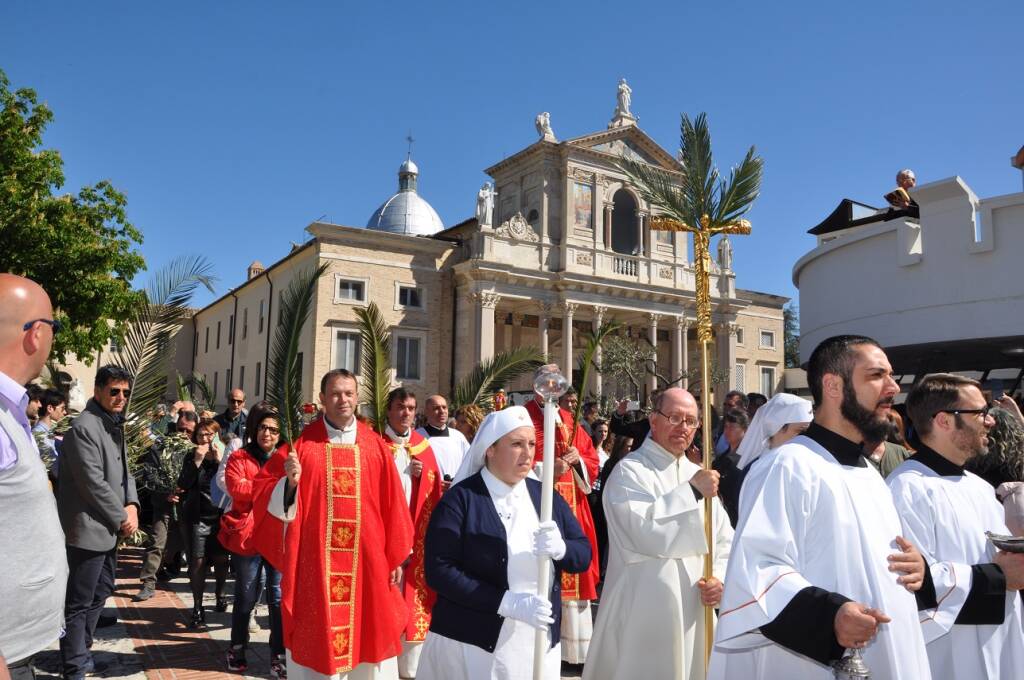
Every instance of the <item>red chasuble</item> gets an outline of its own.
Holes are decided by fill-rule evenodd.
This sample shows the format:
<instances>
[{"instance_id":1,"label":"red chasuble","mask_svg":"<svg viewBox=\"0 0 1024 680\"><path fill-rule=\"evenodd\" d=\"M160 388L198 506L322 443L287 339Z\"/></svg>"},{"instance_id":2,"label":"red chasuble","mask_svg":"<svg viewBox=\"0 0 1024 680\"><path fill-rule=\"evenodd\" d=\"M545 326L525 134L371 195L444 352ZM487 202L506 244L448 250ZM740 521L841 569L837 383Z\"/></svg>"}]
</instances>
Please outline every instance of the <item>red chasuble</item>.
<instances>
[{"instance_id":1,"label":"red chasuble","mask_svg":"<svg viewBox=\"0 0 1024 680\"><path fill-rule=\"evenodd\" d=\"M296 520L286 525L267 511L272 492L283 473L288 447L282 447L262 469L254 483L254 546L282 575L282 614L285 644L297 663L326 675L348 672L360 663L375 663L401 654L401 635L409 615L399 587L390 584L390 573L406 560L412 547L412 528L403 490L388 445L367 426L357 423L356 445L330 444L322 419L304 429L295 446L302 468L295 500Z\"/></svg>"},{"instance_id":2,"label":"red chasuble","mask_svg":"<svg viewBox=\"0 0 1024 680\"><path fill-rule=\"evenodd\" d=\"M410 498L410 510L414 531L413 551L405 570L403 591L410 616L405 630L406 640L412 642L422 642L430 626L430 613L437 594L427 587L423 565L425 537L431 514L442 494L441 477L435 457L427 439L413 430L410 435L408 449L411 458L422 462L423 466L420 477L413 477ZM392 453L399 445L391 444Z\"/></svg>"},{"instance_id":3,"label":"red chasuble","mask_svg":"<svg viewBox=\"0 0 1024 680\"><path fill-rule=\"evenodd\" d=\"M569 505L588 539L592 550L592 560L587 571L579 574L562 573L562 600L592 600L597 598L596 587L599 580L599 564L597 546L596 530L586 495L577 487L571 468L555 481L555 489ZM560 458L570 446L575 446L579 452L581 463L585 466L591 485L598 478L599 461L591 439L581 426L577 426L575 436L570 438L573 418L570 412L559 407L560 422L555 422L555 455ZM536 431L536 445L535 462L543 462L543 407L532 398L526 405Z\"/></svg>"}]
</instances>

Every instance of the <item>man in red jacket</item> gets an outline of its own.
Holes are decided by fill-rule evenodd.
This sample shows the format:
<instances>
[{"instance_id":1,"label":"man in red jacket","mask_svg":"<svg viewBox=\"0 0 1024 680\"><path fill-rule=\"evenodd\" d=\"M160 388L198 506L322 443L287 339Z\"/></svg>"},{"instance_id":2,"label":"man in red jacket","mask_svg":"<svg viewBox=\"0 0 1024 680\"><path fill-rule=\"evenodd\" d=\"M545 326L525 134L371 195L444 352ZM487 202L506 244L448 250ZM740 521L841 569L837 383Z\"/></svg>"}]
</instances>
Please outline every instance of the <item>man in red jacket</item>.
<instances>
[{"instance_id":1,"label":"man in red jacket","mask_svg":"<svg viewBox=\"0 0 1024 680\"><path fill-rule=\"evenodd\" d=\"M321 381L322 418L309 425L291 448L285 444L263 468L254 483L254 546L282 575L282 614L289 680L315 680L332 676L397 678L397 657L401 650L401 635L408 622L408 611L400 587L403 564L411 553L413 532L410 514L390 449L373 430L355 419L358 386L355 375L340 368L328 372Z\"/></svg>"},{"instance_id":2,"label":"man in red jacket","mask_svg":"<svg viewBox=\"0 0 1024 680\"><path fill-rule=\"evenodd\" d=\"M569 505L591 544L592 560L589 569L579 574L563 573L561 634L562 658L566 663L581 664L585 661L593 628L590 601L597 598L596 588L599 578L599 564L595 526L586 497L598 475L599 461L591 439L579 424L572 432L573 414L564 408L559 408L559 418L555 426L555 489ZM536 463L543 462L543 403L538 395L526 405L536 431ZM538 369L537 373L546 370L558 370L557 365L551 364Z\"/></svg>"}]
</instances>

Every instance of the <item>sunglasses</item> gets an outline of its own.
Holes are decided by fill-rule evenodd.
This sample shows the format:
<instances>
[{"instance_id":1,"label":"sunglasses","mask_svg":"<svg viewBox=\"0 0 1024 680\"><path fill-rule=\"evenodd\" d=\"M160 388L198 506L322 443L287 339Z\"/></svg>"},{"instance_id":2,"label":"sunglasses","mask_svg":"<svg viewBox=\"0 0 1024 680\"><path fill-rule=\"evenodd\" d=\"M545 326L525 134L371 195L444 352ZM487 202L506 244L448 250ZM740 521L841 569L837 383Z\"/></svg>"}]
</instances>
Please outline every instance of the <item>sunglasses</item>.
<instances>
[{"instance_id":1,"label":"sunglasses","mask_svg":"<svg viewBox=\"0 0 1024 680\"><path fill-rule=\"evenodd\" d=\"M51 326L53 333L58 333L62 328L62 324L59 320L42 318L38 318L27 322L23 326L23 331L29 331L37 323L44 323Z\"/></svg>"},{"instance_id":2,"label":"sunglasses","mask_svg":"<svg viewBox=\"0 0 1024 680\"><path fill-rule=\"evenodd\" d=\"M109 393L110 397L116 397L122 394L126 399L130 397L132 391L128 388L110 388Z\"/></svg>"},{"instance_id":3,"label":"sunglasses","mask_svg":"<svg viewBox=\"0 0 1024 680\"><path fill-rule=\"evenodd\" d=\"M257 428L259 432L266 432L272 435L277 435L280 433L280 429L278 428L266 425L261 425Z\"/></svg>"}]
</instances>

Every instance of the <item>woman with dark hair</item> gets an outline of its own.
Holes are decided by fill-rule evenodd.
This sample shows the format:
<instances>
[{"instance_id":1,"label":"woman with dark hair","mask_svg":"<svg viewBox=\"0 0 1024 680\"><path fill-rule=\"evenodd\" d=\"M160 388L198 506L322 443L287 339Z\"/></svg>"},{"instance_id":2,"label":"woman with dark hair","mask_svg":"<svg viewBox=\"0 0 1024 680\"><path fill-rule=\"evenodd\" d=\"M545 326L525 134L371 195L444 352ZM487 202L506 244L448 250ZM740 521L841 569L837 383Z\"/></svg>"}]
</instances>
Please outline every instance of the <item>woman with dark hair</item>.
<instances>
[{"instance_id":1,"label":"woman with dark hair","mask_svg":"<svg viewBox=\"0 0 1024 680\"><path fill-rule=\"evenodd\" d=\"M261 569L266 579L266 601L269 609L270 629L271 670L279 679L287 677L281 615L281 574L256 552L250 544L253 524L252 509L254 479L280 445L280 425L277 411L269 402L261 401L250 410L245 429L246 441L244 446L231 454L225 469L225 485L232 499L231 509L221 518L220 541L234 555L235 585L232 612L231 643L227 653L227 666L230 671L243 672L247 670L246 650L249 640L249 619L259 597Z\"/></svg>"},{"instance_id":2,"label":"woman with dark hair","mask_svg":"<svg viewBox=\"0 0 1024 680\"><path fill-rule=\"evenodd\" d=\"M228 568L228 555L218 540L217 531L222 511L213 501L211 494L211 483L216 475L220 461L220 453L212 443L220 428L212 418L201 418L193 433L193 441L196 445L191 455L186 455L177 483L180 489L181 503L180 523L188 557L190 583L193 597L193 608L190 627L197 628L205 624L205 614L203 603L206 579L212 561L215 574L216 611L223 612L227 610L227 601L223 594Z\"/></svg>"}]
</instances>

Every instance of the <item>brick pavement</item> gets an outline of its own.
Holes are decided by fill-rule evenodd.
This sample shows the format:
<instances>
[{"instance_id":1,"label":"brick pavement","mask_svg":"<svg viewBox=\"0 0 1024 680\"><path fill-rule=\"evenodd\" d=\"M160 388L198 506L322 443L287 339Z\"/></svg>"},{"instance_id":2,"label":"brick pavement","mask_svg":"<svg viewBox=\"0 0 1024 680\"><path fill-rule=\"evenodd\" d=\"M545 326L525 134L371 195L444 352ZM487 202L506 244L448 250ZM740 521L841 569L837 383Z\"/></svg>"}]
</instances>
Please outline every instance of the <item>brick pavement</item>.
<instances>
[{"instance_id":1,"label":"brick pavement","mask_svg":"<svg viewBox=\"0 0 1024 680\"><path fill-rule=\"evenodd\" d=\"M225 613L214 612L213 579L209 578L206 596L207 630L193 631L187 628L193 603L186 578L180 577L168 583L159 583L156 595L146 602L136 603L130 600L140 586L138 578L143 550L130 547L119 552L117 583L114 596L108 600L106 613L118 612L118 624L97 630L92 653L97 667L96 677L138 680L237 680L241 678L262 679L270 678L269 625L266 605L257 607L257 618L262 630L252 634L247 655L249 669L245 675L225 672L225 656L230 640L230 609ZM37 677L41 680L58 680L60 676L60 660L57 642L36 657ZM231 599L232 583L230 577L225 591ZM580 676L573 674L562 676L566 680Z\"/></svg>"}]
</instances>

